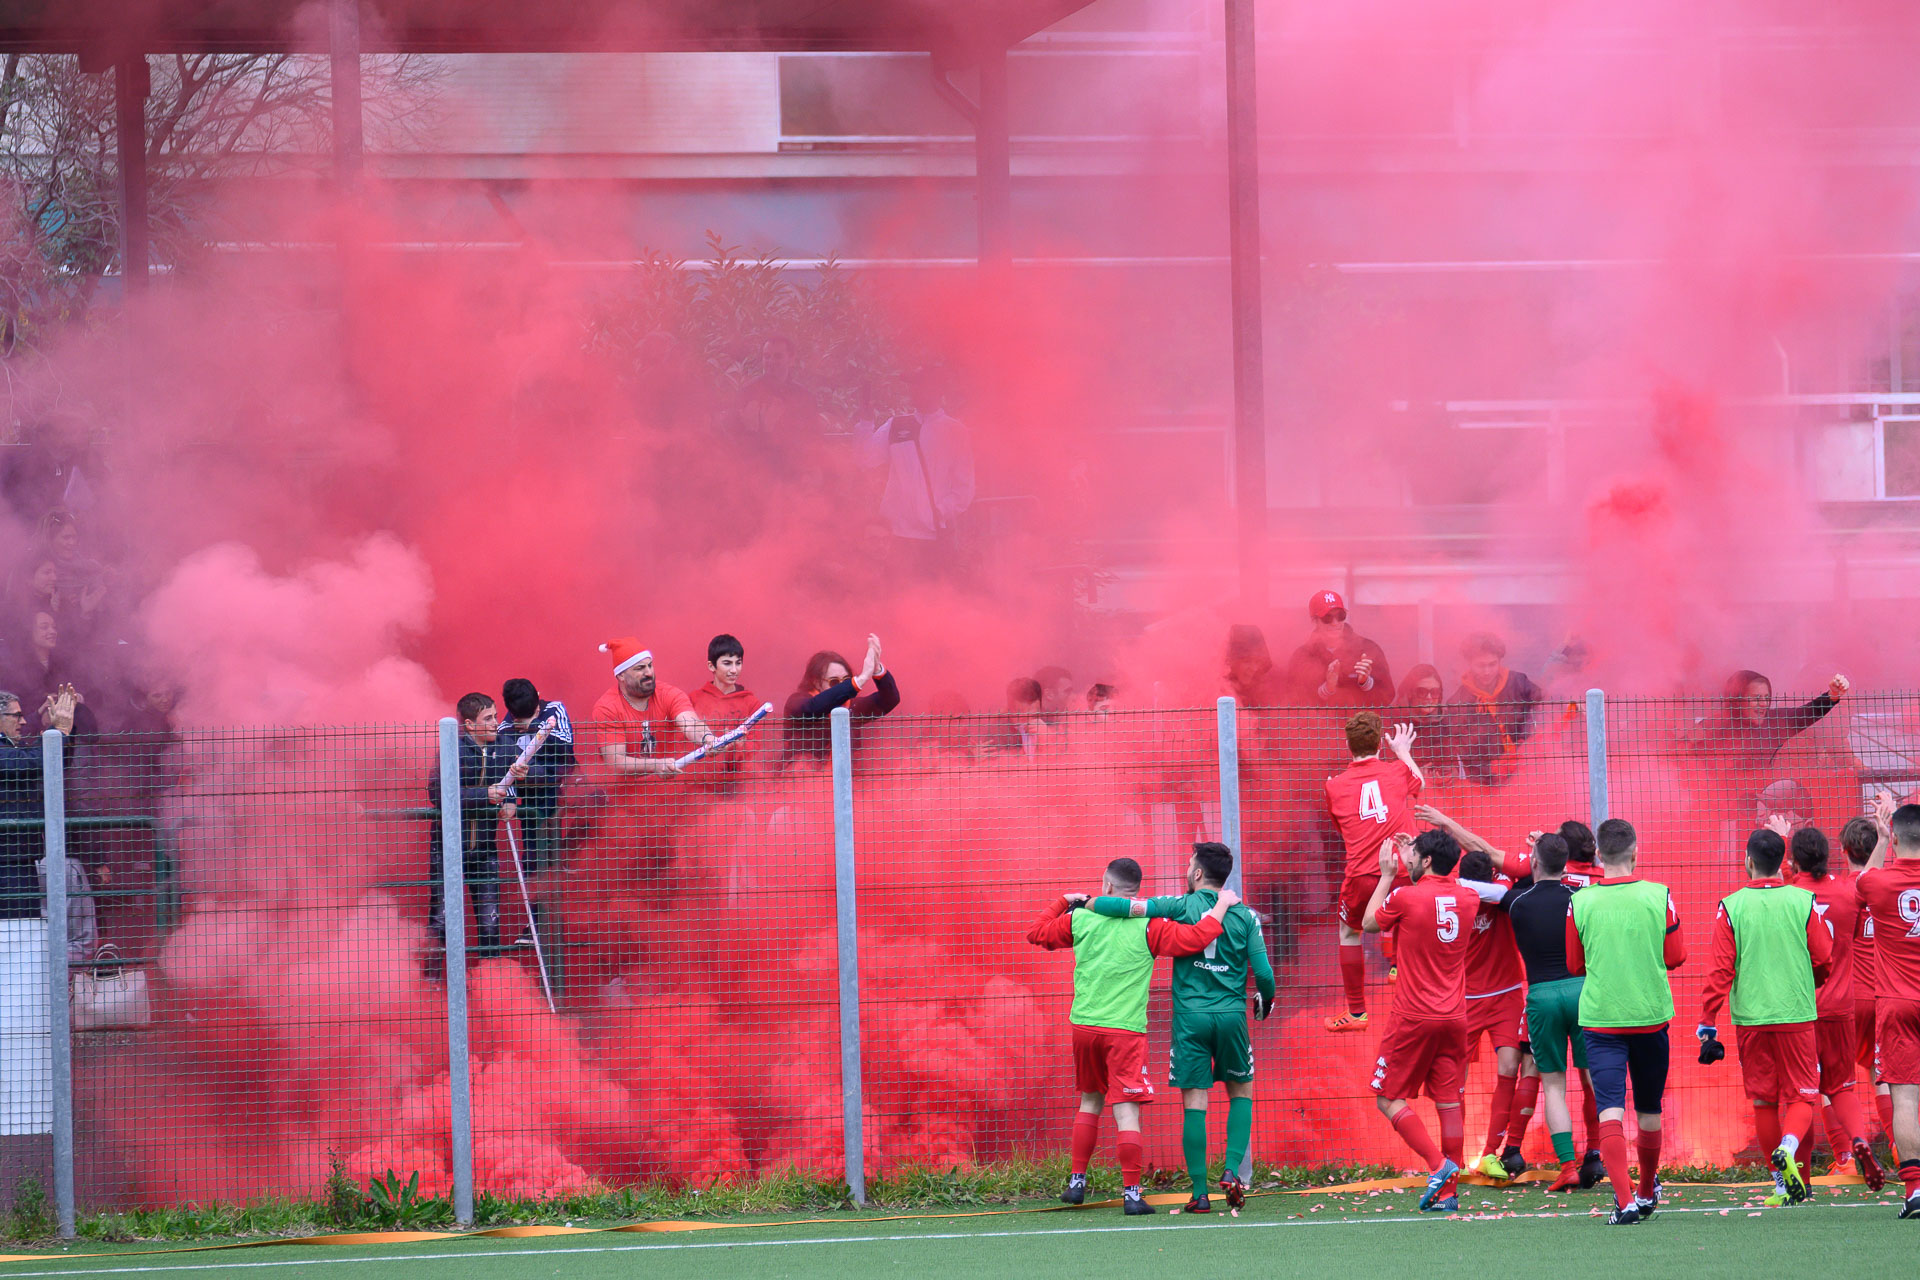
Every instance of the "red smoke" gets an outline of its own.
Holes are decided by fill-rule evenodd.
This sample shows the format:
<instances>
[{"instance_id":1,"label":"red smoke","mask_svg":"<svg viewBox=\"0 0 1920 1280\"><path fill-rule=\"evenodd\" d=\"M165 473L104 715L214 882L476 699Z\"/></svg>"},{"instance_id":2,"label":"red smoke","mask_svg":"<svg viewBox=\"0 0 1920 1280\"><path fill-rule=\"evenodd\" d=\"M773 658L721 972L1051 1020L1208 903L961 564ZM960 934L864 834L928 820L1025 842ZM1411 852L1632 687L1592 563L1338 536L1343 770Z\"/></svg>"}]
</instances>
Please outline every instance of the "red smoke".
<instances>
[{"instance_id":1,"label":"red smoke","mask_svg":"<svg viewBox=\"0 0 1920 1280\"><path fill-rule=\"evenodd\" d=\"M406 184L374 182L356 203L235 183L206 195L221 222L263 241L345 248L217 255L165 279L137 315L133 416L112 443L125 500L115 516L155 585L140 619L142 648L183 677L193 726L417 723L522 673L581 718L608 681L598 640L637 632L674 685L697 686L708 635L743 637L749 686L779 703L809 652L880 631L912 712L946 693L993 711L1006 677L1050 660L1122 685L1125 706L1202 706L1217 694L1225 623L1259 621L1282 659L1305 627L1298 601L1353 571L1356 620L1412 665L1411 600L1439 606L1434 646L1450 688L1458 635L1490 625L1532 672L1569 636L1592 646L1589 681L1631 695L1713 690L1729 668L1765 669L1784 692L1846 669L1864 686L1903 678L1879 608L1830 598L1834 572L1787 414L1755 399L1816 385L1810 344L1848 370L1870 363L1916 205L1908 167L1836 164L1830 132L1911 117L1912 18L1887 0L1821 5L1820 24L1877 32L1849 71L1811 39L1771 61L1751 51L1782 5L1744 0L1704 16L1668 3L1371 2L1262 12L1275 608L1262 618L1238 610L1217 439L1114 435L1144 407L1208 421L1230 406L1223 279L1207 271L1022 269L998 286L967 271L875 281L886 324L957 372L982 484L1017 514L975 581L925 581L891 566L864 489L805 484L731 452L705 414L587 346L584 320L630 280L562 265L657 250L650 209L549 176L528 183L514 251L396 250L433 235ZM555 1020L523 968L500 960L474 972L476 1155L485 1189L535 1193L836 1163L840 1149L829 812L822 779L802 772L712 807L664 789L598 816L576 856L540 886L565 933L555 953L588 993ZM420 977L425 891L379 887L422 874L419 828L338 808L342 787L423 802L425 740L390 743L343 775L318 763L330 746L222 741L173 800L203 822L189 849L190 912L157 965L165 1014L132 1101L101 1083L97 1114L127 1152L129 1198L150 1201L311 1189L330 1147L361 1177L390 1166L444 1182L445 1067L435 988ZM1182 841L1212 817L1210 716L1075 744L1056 771L972 769L876 750L860 805L871 1160L975 1161L1059 1141L1065 1117L1064 958L1024 946L1030 916L1124 850L1170 888ZM1222 157L1207 144L1217 105L1167 99L1149 110L1166 133L1021 237L1058 255L1224 251ZM1311 1007L1260 1042L1285 1047L1288 1091L1329 1111L1262 1109L1262 1153L1400 1156L1363 1107L1364 1045L1319 1043ZM1617 780L1653 848L1673 849L1688 915L1705 922L1745 783L1639 757ZM1248 731L1248 822L1266 859L1304 858L1331 739ZM1549 734L1513 783L1445 797L1504 843L1586 808L1580 746ZM938 193L901 182L890 210L837 243L768 245L774 252L920 255ZM1443 401L1571 402L1554 468L1524 435L1492 450ZM71 337L40 376L111 414L127 363L109 331ZM1496 260L1560 264L1510 272L1376 271L1364 264ZM1084 559L1103 572L1096 612L1077 607L1066 584ZM289 838L285 797L319 773L328 786ZM1332 977L1316 949L1287 980L1308 1003ZM1717 1118L1688 1149L1722 1156L1732 1121ZM1448 513L1488 496L1463 544ZM1834 611L1807 641L1782 614ZM1846 811L1838 785L1813 782L1828 820ZM236 814L223 793L244 776L252 796ZM755 199L716 202L717 228Z\"/></svg>"}]
</instances>

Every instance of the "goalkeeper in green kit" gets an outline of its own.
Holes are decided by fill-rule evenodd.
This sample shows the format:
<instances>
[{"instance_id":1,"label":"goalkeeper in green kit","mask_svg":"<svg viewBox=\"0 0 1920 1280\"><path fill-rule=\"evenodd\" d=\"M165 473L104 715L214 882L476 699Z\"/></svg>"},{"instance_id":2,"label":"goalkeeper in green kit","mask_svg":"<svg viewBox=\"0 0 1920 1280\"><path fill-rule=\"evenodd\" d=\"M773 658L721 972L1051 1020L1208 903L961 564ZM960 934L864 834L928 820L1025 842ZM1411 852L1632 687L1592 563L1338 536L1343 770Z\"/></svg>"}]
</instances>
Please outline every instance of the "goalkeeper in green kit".
<instances>
[{"instance_id":1,"label":"goalkeeper in green kit","mask_svg":"<svg viewBox=\"0 0 1920 1280\"><path fill-rule=\"evenodd\" d=\"M1170 1087L1181 1090L1185 1107L1183 1144L1193 1195L1183 1212L1209 1213L1207 1142L1208 1094L1214 1082L1224 1082L1229 1100L1225 1168L1221 1185L1230 1208L1237 1210L1244 1203L1245 1187L1240 1171L1250 1144L1254 1066L1245 1002L1250 969L1257 987L1256 1016L1265 1020L1274 1002L1275 985L1257 914L1237 903L1224 915L1222 934L1199 953L1174 958ZM1115 917L1141 915L1192 924L1211 912L1234 867L1234 855L1224 843L1198 842L1186 876L1190 893L1142 900L1101 896L1088 905L1099 914Z\"/></svg>"}]
</instances>

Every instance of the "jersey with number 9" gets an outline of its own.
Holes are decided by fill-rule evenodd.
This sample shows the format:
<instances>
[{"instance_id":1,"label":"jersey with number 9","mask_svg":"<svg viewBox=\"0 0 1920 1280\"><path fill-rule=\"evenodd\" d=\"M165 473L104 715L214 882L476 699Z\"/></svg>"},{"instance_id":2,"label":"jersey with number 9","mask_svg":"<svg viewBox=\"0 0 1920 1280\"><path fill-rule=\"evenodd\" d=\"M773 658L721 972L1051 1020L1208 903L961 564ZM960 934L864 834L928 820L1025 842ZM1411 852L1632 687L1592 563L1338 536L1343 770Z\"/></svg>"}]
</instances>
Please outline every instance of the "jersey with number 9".
<instances>
[{"instance_id":1,"label":"jersey with number 9","mask_svg":"<svg viewBox=\"0 0 1920 1280\"><path fill-rule=\"evenodd\" d=\"M1465 1016L1465 986L1473 923L1481 901L1476 893L1449 877L1429 874L1416 882L1392 890L1376 916L1383 930L1392 930L1399 977L1394 989L1393 1012L1397 1018L1431 1021Z\"/></svg>"},{"instance_id":2,"label":"jersey with number 9","mask_svg":"<svg viewBox=\"0 0 1920 1280\"><path fill-rule=\"evenodd\" d=\"M1859 904L1872 914L1877 997L1920 1002L1920 859L1892 859L1884 867L1863 872L1854 880Z\"/></svg>"},{"instance_id":3,"label":"jersey with number 9","mask_svg":"<svg viewBox=\"0 0 1920 1280\"><path fill-rule=\"evenodd\" d=\"M1394 834L1417 834L1418 827L1412 813L1421 789L1419 781L1401 760L1374 758L1356 762L1343 772L1327 780L1325 790L1328 811L1338 826L1346 849L1345 875L1349 878L1379 875L1380 846Z\"/></svg>"}]
</instances>

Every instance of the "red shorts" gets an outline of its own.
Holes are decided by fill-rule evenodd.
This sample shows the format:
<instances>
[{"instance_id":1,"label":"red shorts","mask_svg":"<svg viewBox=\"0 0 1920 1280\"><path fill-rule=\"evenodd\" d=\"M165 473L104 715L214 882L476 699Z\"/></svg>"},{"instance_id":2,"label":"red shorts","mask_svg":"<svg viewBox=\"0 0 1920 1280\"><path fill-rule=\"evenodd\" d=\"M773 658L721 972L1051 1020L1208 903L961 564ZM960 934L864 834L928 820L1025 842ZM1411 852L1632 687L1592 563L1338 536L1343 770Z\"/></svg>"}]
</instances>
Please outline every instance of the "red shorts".
<instances>
[{"instance_id":1,"label":"red shorts","mask_svg":"<svg viewBox=\"0 0 1920 1280\"><path fill-rule=\"evenodd\" d=\"M1753 1027L1734 1027L1746 1097L1757 1103L1769 1104L1805 1101L1817 1104L1821 1086L1814 1022Z\"/></svg>"},{"instance_id":2,"label":"red shorts","mask_svg":"<svg viewBox=\"0 0 1920 1280\"><path fill-rule=\"evenodd\" d=\"M1464 1018L1439 1021L1393 1019L1382 1038L1371 1088L1382 1098L1408 1100L1423 1092L1437 1103L1458 1103L1462 1096L1467 1055L1467 1023Z\"/></svg>"},{"instance_id":3,"label":"red shorts","mask_svg":"<svg viewBox=\"0 0 1920 1280\"><path fill-rule=\"evenodd\" d=\"M1147 1046L1145 1033L1075 1025L1072 1029L1072 1046L1077 1090L1083 1094L1102 1094L1108 1104L1125 1103L1145 1104L1153 1101L1153 1089L1147 1074Z\"/></svg>"},{"instance_id":4,"label":"red shorts","mask_svg":"<svg viewBox=\"0 0 1920 1280\"><path fill-rule=\"evenodd\" d=\"M1820 1019L1816 1022L1816 1043L1820 1092L1829 1098L1854 1087L1858 1075L1857 1054L1857 1030L1852 1013Z\"/></svg>"},{"instance_id":5,"label":"red shorts","mask_svg":"<svg viewBox=\"0 0 1920 1280\"><path fill-rule=\"evenodd\" d=\"M1854 1015L1857 1038L1857 1064L1870 1072L1875 1070L1876 1020L1876 1005L1874 999L1856 1000Z\"/></svg>"},{"instance_id":6,"label":"red shorts","mask_svg":"<svg viewBox=\"0 0 1920 1280\"><path fill-rule=\"evenodd\" d=\"M1380 877L1377 873L1363 876L1348 875L1342 881L1338 905L1338 915L1340 922L1355 932L1363 931L1364 912ZM1396 876L1392 886L1397 887L1412 883L1405 876Z\"/></svg>"},{"instance_id":7,"label":"red shorts","mask_svg":"<svg viewBox=\"0 0 1920 1280\"><path fill-rule=\"evenodd\" d=\"M1525 987L1517 987L1510 991L1482 997L1466 999L1466 1056L1469 1061L1476 1055L1483 1035L1490 1039L1496 1050L1505 1047L1519 1047L1526 1039L1525 1017L1526 997Z\"/></svg>"},{"instance_id":8,"label":"red shorts","mask_svg":"<svg viewBox=\"0 0 1920 1280\"><path fill-rule=\"evenodd\" d=\"M1876 1073L1879 1084L1920 1085L1920 1001L1879 996L1876 1001Z\"/></svg>"}]
</instances>

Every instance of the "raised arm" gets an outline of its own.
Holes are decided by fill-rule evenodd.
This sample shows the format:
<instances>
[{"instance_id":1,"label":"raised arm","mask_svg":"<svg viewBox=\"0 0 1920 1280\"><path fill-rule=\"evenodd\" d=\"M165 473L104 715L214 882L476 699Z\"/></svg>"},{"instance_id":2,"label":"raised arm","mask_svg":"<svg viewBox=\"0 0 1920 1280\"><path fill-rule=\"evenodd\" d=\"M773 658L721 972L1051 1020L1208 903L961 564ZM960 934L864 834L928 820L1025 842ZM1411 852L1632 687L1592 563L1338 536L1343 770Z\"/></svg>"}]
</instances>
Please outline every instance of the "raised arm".
<instances>
[{"instance_id":1,"label":"raised arm","mask_svg":"<svg viewBox=\"0 0 1920 1280\"><path fill-rule=\"evenodd\" d=\"M1487 853L1498 869L1505 871L1506 854L1484 838L1469 830L1445 813L1430 805L1420 805L1415 807L1415 817L1434 826L1439 827L1455 837L1465 851L1479 850Z\"/></svg>"},{"instance_id":2,"label":"raised arm","mask_svg":"<svg viewBox=\"0 0 1920 1280\"><path fill-rule=\"evenodd\" d=\"M1416 790L1424 789L1425 783L1424 774L1412 756L1411 748L1418 736L1417 732L1410 723L1395 724L1386 744L1402 762L1412 775L1416 785Z\"/></svg>"},{"instance_id":3,"label":"raised arm","mask_svg":"<svg viewBox=\"0 0 1920 1280\"><path fill-rule=\"evenodd\" d=\"M1115 918L1123 918L1144 916L1148 918L1167 918L1177 916L1185 900L1184 896L1159 896L1143 899L1114 896L1102 896L1093 899L1087 906L1098 914Z\"/></svg>"}]
</instances>

